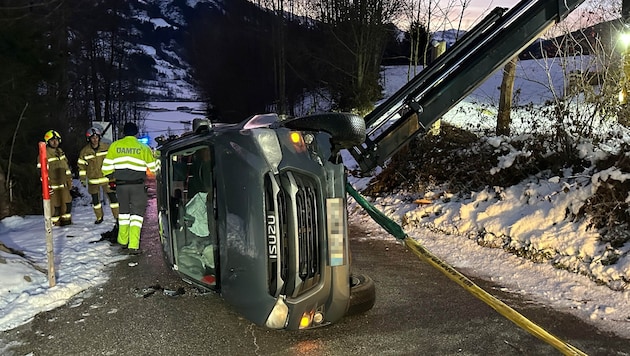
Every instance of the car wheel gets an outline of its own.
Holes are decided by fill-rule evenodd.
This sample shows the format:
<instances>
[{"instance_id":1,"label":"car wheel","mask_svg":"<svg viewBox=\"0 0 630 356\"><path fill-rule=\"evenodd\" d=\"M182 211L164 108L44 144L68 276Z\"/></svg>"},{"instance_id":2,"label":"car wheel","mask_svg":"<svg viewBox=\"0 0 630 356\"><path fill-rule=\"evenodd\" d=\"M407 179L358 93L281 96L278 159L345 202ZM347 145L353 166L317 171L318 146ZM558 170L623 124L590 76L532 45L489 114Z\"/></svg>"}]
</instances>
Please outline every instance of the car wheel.
<instances>
[{"instance_id":1,"label":"car wheel","mask_svg":"<svg viewBox=\"0 0 630 356\"><path fill-rule=\"evenodd\" d=\"M373 280L369 276L362 274L354 274L350 276L350 299L348 309L345 315L354 315L366 312L372 308L375 302L375 285Z\"/></svg>"},{"instance_id":2,"label":"car wheel","mask_svg":"<svg viewBox=\"0 0 630 356\"><path fill-rule=\"evenodd\" d=\"M317 114L294 118L283 123L283 126L294 130L317 131L323 131L329 133L332 137L332 142L342 148L349 148L363 143L366 136L366 129L364 119L357 115L348 113L325 113L323 114Z\"/></svg>"}]
</instances>

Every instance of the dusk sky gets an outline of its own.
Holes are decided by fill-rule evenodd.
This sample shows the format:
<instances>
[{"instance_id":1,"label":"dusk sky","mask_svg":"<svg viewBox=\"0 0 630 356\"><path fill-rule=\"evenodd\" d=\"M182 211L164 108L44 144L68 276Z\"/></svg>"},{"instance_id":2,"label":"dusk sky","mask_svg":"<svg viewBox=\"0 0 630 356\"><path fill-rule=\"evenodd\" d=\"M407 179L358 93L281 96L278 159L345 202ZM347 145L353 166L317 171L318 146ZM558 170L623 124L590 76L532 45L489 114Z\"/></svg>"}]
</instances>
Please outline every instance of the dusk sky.
<instances>
[{"instance_id":1,"label":"dusk sky","mask_svg":"<svg viewBox=\"0 0 630 356\"><path fill-rule=\"evenodd\" d=\"M457 28L459 27L459 21L462 15L462 3L466 3L466 7L464 11L464 17L461 23L461 30L468 30L493 9L497 7L511 8L520 0L440 0L436 1L434 0L430 3L433 10L431 29L433 31L440 31ZM398 25L405 29L405 19ZM428 6L428 2L422 2L422 7ZM439 12L447 12L449 16L445 16ZM449 20L445 21L439 20L448 17Z\"/></svg>"},{"instance_id":2,"label":"dusk sky","mask_svg":"<svg viewBox=\"0 0 630 356\"><path fill-rule=\"evenodd\" d=\"M499 7L511 8L520 1L516 0L471 0L466 11L466 18L463 22L464 29L466 29L476 22L494 8ZM442 2L448 3L449 1L442 0Z\"/></svg>"},{"instance_id":3,"label":"dusk sky","mask_svg":"<svg viewBox=\"0 0 630 356\"><path fill-rule=\"evenodd\" d=\"M476 11L481 12L489 8L500 7L505 7L510 8L516 4L519 0L471 0L469 6L472 11Z\"/></svg>"},{"instance_id":4,"label":"dusk sky","mask_svg":"<svg viewBox=\"0 0 630 356\"><path fill-rule=\"evenodd\" d=\"M477 23L491 11L497 7L502 7L510 9L520 2L518 0L438 0L439 6L437 12L441 11L448 12L449 21L439 21L440 15L434 14L431 26L431 31L441 31L460 27L463 30L468 30ZM620 9L612 9L618 11L610 11L609 8L606 12L609 16L617 17ZM459 20L462 15L462 3L466 3L466 8L464 12L464 16L460 26ZM569 16L569 18L579 17L582 11L578 10ZM588 4L594 5L592 1L587 0L579 7L583 9ZM604 20L600 15L599 21ZM435 0L431 3L436 4Z\"/></svg>"}]
</instances>

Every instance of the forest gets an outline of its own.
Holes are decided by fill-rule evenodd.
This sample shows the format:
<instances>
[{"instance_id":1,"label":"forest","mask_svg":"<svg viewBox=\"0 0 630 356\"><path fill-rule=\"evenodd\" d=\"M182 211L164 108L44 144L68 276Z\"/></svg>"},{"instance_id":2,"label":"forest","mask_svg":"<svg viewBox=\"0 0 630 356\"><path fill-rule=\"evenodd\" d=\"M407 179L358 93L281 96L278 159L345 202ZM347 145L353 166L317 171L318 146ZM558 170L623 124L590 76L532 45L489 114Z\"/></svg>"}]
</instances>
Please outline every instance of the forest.
<instances>
[{"instance_id":1,"label":"forest","mask_svg":"<svg viewBox=\"0 0 630 356\"><path fill-rule=\"evenodd\" d=\"M7 0L0 3L0 124L4 129L0 135L0 217L41 212L41 185L36 169L37 145L47 130L54 129L61 134L63 148L71 164L75 163L78 152L85 143L84 132L94 122L110 122L116 139L118 129L131 120L142 126L141 105L152 100L175 100L167 97L156 98L143 89L149 83L159 83L164 76L155 69L157 57L187 70L186 81L192 83L207 106L209 115L214 121L237 122L257 112L270 111L292 116L292 107L308 92L324 92L333 97L336 110L368 110L380 96L379 69L385 58L408 58L411 37L402 37L391 21L392 14L370 5L373 1L364 1L361 6L337 4L334 10L321 8L312 21L307 21L280 8L270 8L249 1L199 2L191 9L185 1L65 0L39 0L27 2ZM147 19L163 18L171 26L159 28ZM147 53L145 45L155 48L156 56ZM426 42L426 30L421 39Z\"/></svg>"}]
</instances>

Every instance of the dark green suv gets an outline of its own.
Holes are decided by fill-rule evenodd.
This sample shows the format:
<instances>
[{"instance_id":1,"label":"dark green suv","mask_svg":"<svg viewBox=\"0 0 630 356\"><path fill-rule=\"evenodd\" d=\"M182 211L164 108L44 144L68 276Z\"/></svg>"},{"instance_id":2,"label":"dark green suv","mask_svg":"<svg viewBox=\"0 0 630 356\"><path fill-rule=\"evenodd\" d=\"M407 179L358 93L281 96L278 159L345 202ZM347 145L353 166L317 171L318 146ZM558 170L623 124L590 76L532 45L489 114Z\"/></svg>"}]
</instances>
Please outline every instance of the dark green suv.
<instances>
[{"instance_id":1,"label":"dark green suv","mask_svg":"<svg viewBox=\"0 0 630 356\"><path fill-rule=\"evenodd\" d=\"M347 230L346 193L346 174L339 150L362 143L365 138L365 122L357 115L329 113L282 120L275 114L255 115L237 125L213 125L207 120L195 119L193 125L193 132L159 144L161 168L157 172L159 229L166 261L186 281L202 288L216 291L240 313L254 323L276 329L306 329L325 325L337 321L345 315L369 310L374 304L375 293L373 280L364 275L351 275Z\"/></svg>"}]
</instances>

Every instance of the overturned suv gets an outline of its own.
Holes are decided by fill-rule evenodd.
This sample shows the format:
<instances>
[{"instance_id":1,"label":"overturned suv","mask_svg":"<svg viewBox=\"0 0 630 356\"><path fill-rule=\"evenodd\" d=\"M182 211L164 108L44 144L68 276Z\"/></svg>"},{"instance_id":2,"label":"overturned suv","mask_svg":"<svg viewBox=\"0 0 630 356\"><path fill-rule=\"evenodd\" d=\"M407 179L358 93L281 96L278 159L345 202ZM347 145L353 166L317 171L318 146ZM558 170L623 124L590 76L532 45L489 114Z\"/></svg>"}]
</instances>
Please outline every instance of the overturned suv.
<instances>
[{"instance_id":1,"label":"overturned suv","mask_svg":"<svg viewBox=\"0 0 630 356\"><path fill-rule=\"evenodd\" d=\"M166 261L184 280L202 288L216 291L238 312L253 322L274 329L298 330L322 326L341 320L342 316L364 312L372 308L375 300L374 282L367 275L351 273L349 245L347 233L346 176L340 150L362 143L365 138L365 122L360 116L342 113L327 113L282 120L275 114L255 115L237 125L212 125L208 120L194 119L192 133L160 143L160 166L156 176L158 189L159 231Z\"/></svg>"}]
</instances>

